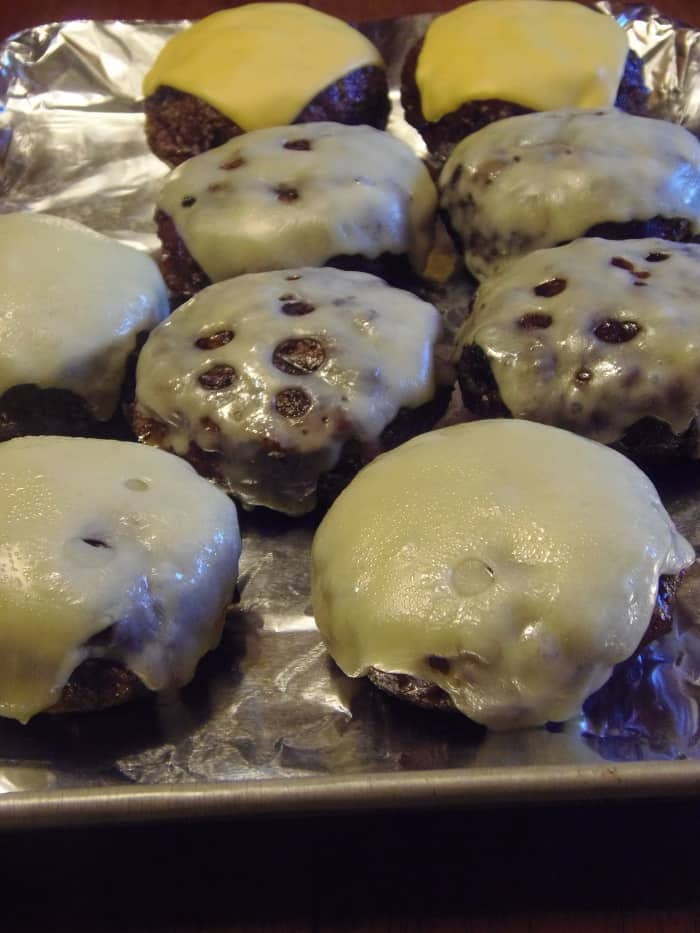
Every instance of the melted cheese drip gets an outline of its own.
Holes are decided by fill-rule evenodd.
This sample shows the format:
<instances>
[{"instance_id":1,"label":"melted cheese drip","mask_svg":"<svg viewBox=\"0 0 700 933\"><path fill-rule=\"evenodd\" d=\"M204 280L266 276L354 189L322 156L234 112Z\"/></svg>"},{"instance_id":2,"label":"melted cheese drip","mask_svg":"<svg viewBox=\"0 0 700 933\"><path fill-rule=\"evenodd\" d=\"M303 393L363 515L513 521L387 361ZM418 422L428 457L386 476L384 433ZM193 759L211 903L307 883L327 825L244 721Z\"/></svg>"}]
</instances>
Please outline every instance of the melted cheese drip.
<instances>
[{"instance_id":1,"label":"melted cheese drip","mask_svg":"<svg viewBox=\"0 0 700 933\"><path fill-rule=\"evenodd\" d=\"M343 21L300 4L266 2L250 4L214 13L172 38L163 48L144 81L144 96L150 96L161 86L169 86L202 99L232 120L245 131L294 122L303 109L323 90L345 75L361 67L372 65L384 67L379 52L363 35Z\"/></svg>"},{"instance_id":2,"label":"melted cheese drip","mask_svg":"<svg viewBox=\"0 0 700 933\"><path fill-rule=\"evenodd\" d=\"M428 29L417 64L416 82L420 92L422 112L427 120L436 121L470 101L494 99L507 101L534 110L552 110L567 107L606 107L614 104L629 49L625 33L612 17L602 15L574 2L543 0L475 0L433 20Z\"/></svg>"},{"instance_id":3,"label":"melted cheese drip","mask_svg":"<svg viewBox=\"0 0 700 933\"><path fill-rule=\"evenodd\" d=\"M150 330L169 313L167 294L157 266L149 256L71 221L40 214L12 213L0 217L0 395L15 385L27 384L70 390L87 402L96 417L105 421L115 412L122 384L127 357L134 348L138 332Z\"/></svg>"},{"instance_id":4,"label":"melted cheese drip","mask_svg":"<svg viewBox=\"0 0 700 933\"><path fill-rule=\"evenodd\" d=\"M432 231L437 195L426 168L406 144L383 132L367 127L349 127L329 122L290 127L278 127L247 134L183 163L166 179L157 206L171 216L187 249L213 282L245 273L323 264L338 255L359 255L373 259L385 252L409 255L418 269L423 267L432 244ZM285 148L285 143L303 141L310 145L306 150Z\"/></svg>"},{"instance_id":5,"label":"melted cheese drip","mask_svg":"<svg viewBox=\"0 0 700 933\"><path fill-rule=\"evenodd\" d=\"M460 425L425 434L380 457L362 471L331 507L315 536L312 554L312 598L317 624L333 658L348 676L362 676L371 668L408 674L438 684L465 715L491 728L502 729L564 720L576 714L585 698L604 683L614 665L632 654L650 622L660 574L676 574L694 561L693 549L674 527L649 479L627 459L610 449L554 428L518 421L498 420Z\"/></svg>"},{"instance_id":6,"label":"melted cheese drip","mask_svg":"<svg viewBox=\"0 0 700 933\"><path fill-rule=\"evenodd\" d=\"M621 439L626 429L643 417L652 416L668 423L677 435L689 428L700 407L700 244L678 244L656 239L617 242L590 238L551 250L539 251L511 264L504 272L488 280L478 291L472 312L458 336L458 345L477 344L487 355L503 401L514 416L557 425L610 444ZM640 328L633 338L619 342L604 342L594 332L605 321L634 323ZM551 316L549 327L524 328L519 322L524 314ZM537 296L536 286L558 279L565 287L553 297Z\"/></svg>"},{"instance_id":7,"label":"melted cheese drip","mask_svg":"<svg viewBox=\"0 0 700 933\"><path fill-rule=\"evenodd\" d=\"M152 333L138 359L136 396L140 414L162 420L168 429L160 443L184 456L191 442L222 457L220 468L226 488L248 505L265 505L294 515L313 509L319 475L336 465L344 443L352 437L374 442L402 406L415 407L429 400L434 392L433 346L440 332L439 315L433 306L366 274L327 269L303 269L245 276L204 289ZM273 361L274 349L288 338L311 337L322 342L326 360L313 372L297 375L282 371ZM312 401L303 417L290 420L278 412L275 401L278 392L298 388ZM236 375L230 387L208 392L199 382L200 375L220 365L232 367ZM209 350L196 347L198 338L227 331L235 336L227 343ZM313 310L297 315L282 312L288 302L304 303ZM291 459L280 460L274 451L283 452Z\"/></svg>"},{"instance_id":8,"label":"melted cheese drip","mask_svg":"<svg viewBox=\"0 0 700 933\"><path fill-rule=\"evenodd\" d=\"M14 439L0 446L0 715L24 721L55 703L75 667L87 657L100 656L104 649L84 644L93 636L115 624L117 632L116 646L107 656L123 662L153 691L180 685L190 679L201 656L219 641L225 608L235 585L240 542L235 509L225 495L195 474L189 465L160 451L132 443L87 439L43 437ZM106 546L91 546L88 541L103 542Z\"/></svg>"},{"instance_id":9,"label":"melted cheese drip","mask_svg":"<svg viewBox=\"0 0 700 933\"><path fill-rule=\"evenodd\" d=\"M548 113L530 114L498 121L463 140L452 153L441 174L442 205L449 213L451 224L465 243L464 260L471 272L483 279L513 257L578 238L598 223L644 221L660 215L665 218L686 218L694 231L700 226L700 143L690 132L673 123L628 115L618 110L598 111L565 110Z\"/></svg>"}]
</instances>

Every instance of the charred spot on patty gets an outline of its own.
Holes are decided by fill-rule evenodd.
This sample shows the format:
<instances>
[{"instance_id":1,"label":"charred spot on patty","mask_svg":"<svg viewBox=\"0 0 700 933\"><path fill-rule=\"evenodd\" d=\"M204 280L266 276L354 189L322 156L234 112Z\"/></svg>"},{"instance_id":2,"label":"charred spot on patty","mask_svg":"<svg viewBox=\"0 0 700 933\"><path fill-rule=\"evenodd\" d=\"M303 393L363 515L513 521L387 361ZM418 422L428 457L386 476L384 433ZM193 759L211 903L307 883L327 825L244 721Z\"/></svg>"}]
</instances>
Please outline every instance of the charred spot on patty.
<instances>
[{"instance_id":1,"label":"charred spot on patty","mask_svg":"<svg viewBox=\"0 0 700 933\"><path fill-rule=\"evenodd\" d=\"M308 393L303 388L297 387L289 387L278 392L274 400L276 410L286 419L292 421L297 421L302 419L308 412L312 406L312 399Z\"/></svg>"},{"instance_id":2,"label":"charred spot on patty","mask_svg":"<svg viewBox=\"0 0 700 933\"><path fill-rule=\"evenodd\" d=\"M216 364L208 370L200 374L198 378L199 384L204 388L210 390L219 390L227 388L233 384L237 377L236 371L232 366L224 364Z\"/></svg>"},{"instance_id":3,"label":"charred spot on patty","mask_svg":"<svg viewBox=\"0 0 700 933\"><path fill-rule=\"evenodd\" d=\"M234 335L233 330L222 330L201 337L196 340L195 346L200 349L214 349L225 345L233 339Z\"/></svg>"},{"instance_id":4,"label":"charred spot on patty","mask_svg":"<svg viewBox=\"0 0 700 933\"><path fill-rule=\"evenodd\" d=\"M288 339L278 344L273 353L273 363L280 371L293 375L304 375L312 373L320 367L326 360L326 353L324 345L317 337L297 337Z\"/></svg>"},{"instance_id":5,"label":"charred spot on patty","mask_svg":"<svg viewBox=\"0 0 700 933\"><path fill-rule=\"evenodd\" d=\"M300 195L298 190L292 186L284 184L278 184L273 190L278 200L283 203L291 203L299 199Z\"/></svg>"},{"instance_id":6,"label":"charred spot on patty","mask_svg":"<svg viewBox=\"0 0 700 933\"><path fill-rule=\"evenodd\" d=\"M282 296L280 299L283 303L280 309L283 314L290 316L302 316L311 313L315 310L315 306L311 303L295 299L291 296Z\"/></svg>"},{"instance_id":7,"label":"charred spot on patty","mask_svg":"<svg viewBox=\"0 0 700 933\"><path fill-rule=\"evenodd\" d=\"M517 322L519 327L526 330L539 329L547 329L552 323L553 319L551 315L543 312L529 312L520 316Z\"/></svg>"},{"instance_id":8,"label":"charred spot on patty","mask_svg":"<svg viewBox=\"0 0 700 933\"><path fill-rule=\"evenodd\" d=\"M534 293L539 297L544 297L549 298L557 296L565 290L567 286L566 278L555 277L540 283L533 288Z\"/></svg>"},{"instance_id":9,"label":"charred spot on patty","mask_svg":"<svg viewBox=\"0 0 700 933\"><path fill-rule=\"evenodd\" d=\"M627 342L635 338L642 328L634 321L610 319L606 319L596 326L594 330L595 336L600 340L606 343L622 343Z\"/></svg>"},{"instance_id":10,"label":"charred spot on patty","mask_svg":"<svg viewBox=\"0 0 700 933\"><path fill-rule=\"evenodd\" d=\"M296 140L289 140L284 143L283 148L295 151L310 151L312 147L310 139L298 139Z\"/></svg>"}]
</instances>

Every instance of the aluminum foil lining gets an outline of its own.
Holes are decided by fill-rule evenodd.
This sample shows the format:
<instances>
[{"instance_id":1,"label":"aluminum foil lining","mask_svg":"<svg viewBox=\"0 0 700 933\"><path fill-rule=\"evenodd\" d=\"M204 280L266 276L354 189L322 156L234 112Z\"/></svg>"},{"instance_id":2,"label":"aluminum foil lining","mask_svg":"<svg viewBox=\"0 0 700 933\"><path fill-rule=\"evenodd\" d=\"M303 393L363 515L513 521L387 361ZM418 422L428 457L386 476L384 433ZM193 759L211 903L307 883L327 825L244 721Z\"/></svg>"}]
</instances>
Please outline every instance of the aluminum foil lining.
<instances>
[{"instance_id":1,"label":"aluminum foil lining","mask_svg":"<svg viewBox=\"0 0 700 933\"><path fill-rule=\"evenodd\" d=\"M0 792L100 786L256 779L287 781L301 776L391 772L460 768L467 783L471 769L479 767L527 768L627 760L700 757L697 745L700 672L700 574L690 574L682 587L676 634L619 667L608 685L588 701L582 717L562 725L494 735L460 717L425 713L384 696L364 680L349 680L331 663L317 635L309 604L308 555L315 519L295 520L254 513L241 516L244 536L240 603L232 609L221 647L204 659L193 682L182 691L101 714L34 719L26 728L10 721L0 721ZM144 145L141 80L163 43L187 22L79 22L42 26L16 35L0 46L0 210L35 210L72 218L134 246L155 251L157 244L152 219L155 194L167 170ZM643 59L655 116L677 121L700 134L700 33L675 26L648 7L601 3L598 8L616 15L629 33L631 46ZM367 24L363 30L380 48L389 66L393 104L389 129L424 154L422 139L403 119L397 87L402 58L432 17L425 15ZM700 543L700 477L696 464L679 465L653 476L680 528L697 548ZM468 285L461 279L433 288L430 295L452 324L461 318L469 297Z\"/></svg>"}]
</instances>

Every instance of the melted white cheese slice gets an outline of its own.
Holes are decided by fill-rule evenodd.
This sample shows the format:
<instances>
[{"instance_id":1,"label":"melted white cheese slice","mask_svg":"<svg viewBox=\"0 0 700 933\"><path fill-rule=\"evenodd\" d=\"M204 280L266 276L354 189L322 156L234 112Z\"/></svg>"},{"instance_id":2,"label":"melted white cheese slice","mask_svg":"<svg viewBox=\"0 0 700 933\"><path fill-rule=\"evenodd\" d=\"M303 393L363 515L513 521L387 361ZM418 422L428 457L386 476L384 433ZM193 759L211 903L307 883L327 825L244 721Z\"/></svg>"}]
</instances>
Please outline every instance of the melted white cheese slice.
<instances>
[{"instance_id":1,"label":"melted white cheese slice","mask_svg":"<svg viewBox=\"0 0 700 933\"><path fill-rule=\"evenodd\" d=\"M372 462L336 500L316 533L312 554L312 599L316 622L333 658L348 676L362 676L372 667L437 683L467 717L492 728L502 729L567 719L578 712L584 699L605 682L615 664L632 655L650 622L660 574L676 574L694 561L694 550L676 530L647 477L627 459L608 448L554 428L521 421L497 420L460 425L422 435Z\"/></svg>"},{"instance_id":2,"label":"melted white cheese slice","mask_svg":"<svg viewBox=\"0 0 700 933\"><path fill-rule=\"evenodd\" d=\"M483 283L476 295L472 311L457 337L457 345L478 344L489 360L502 399L514 417L555 424L607 443L618 441L632 424L649 415L667 423L677 435L685 431L697 416L700 405L700 244L679 244L657 239L617 241L588 238L555 249L538 251L520 259Z\"/></svg>"},{"instance_id":3,"label":"melted white cheese slice","mask_svg":"<svg viewBox=\"0 0 700 933\"><path fill-rule=\"evenodd\" d=\"M306 268L243 276L205 288L152 332L141 353L137 369L136 400L141 416L158 419L166 428L158 443L185 456L192 440L203 450L219 454L218 468L227 490L249 505L263 505L296 515L314 508L319 475L336 465L345 442L352 438L374 443L402 406L414 408L430 400L435 390L434 346L442 329L435 307L366 273ZM275 350L291 340L310 339L319 346L318 366L310 372L288 372L275 361ZM200 380L217 367L227 367L229 385L208 389ZM297 416L289 418L280 413L280 393L296 395ZM213 337L213 347L200 345Z\"/></svg>"},{"instance_id":4,"label":"melted white cheese slice","mask_svg":"<svg viewBox=\"0 0 700 933\"><path fill-rule=\"evenodd\" d=\"M70 390L85 400L97 418L106 421L117 407L128 354L134 349L138 332L150 330L169 313L167 293L156 264L149 256L74 222L47 215L28 213L0 214L0 395L15 385L28 384Z\"/></svg>"},{"instance_id":5,"label":"melted white cheese slice","mask_svg":"<svg viewBox=\"0 0 700 933\"><path fill-rule=\"evenodd\" d=\"M533 110L553 110L565 107L606 107L614 104L629 49L624 31L613 18L566 0L474 0L434 19L428 28L417 63L416 80L420 93L422 111L427 120L436 121L470 101L492 99L505 100Z\"/></svg>"},{"instance_id":6,"label":"melted white cheese slice","mask_svg":"<svg viewBox=\"0 0 700 933\"><path fill-rule=\"evenodd\" d=\"M54 704L75 667L87 657L100 657L101 649L85 642L110 626L116 626L117 644L108 657L122 662L152 690L181 685L190 679L201 656L219 642L225 608L235 585L240 544L235 508L225 495L197 475L187 463L160 451L133 443L89 439L42 437L14 439L0 446L0 715L25 721Z\"/></svg>"},{"instance_id":7,"label":"melted white cheese slice","mask_svg":"<svg viewBox=\"0 0 700 933\"><path fill-rule=\"evenodd\" d=\"M613 109L596 111L565 110L523 115L495 122L462 141L453 152L440 175L441 204L449 213L451 224L463 240L465 265L479 278L485 278L515 256L576 239L597 224L648 220L655 217L688 219L692 232L700 228L700 142L679 124L632 116Z\"/></svg>"},{"instance_id":8,"label":"melted white cheese slice","mask_svg":"<svg viewBox=\"0 0 700 933\"><path fill-rule=\"evenodd\" d=\"M157 206L171 216L186 248L213 282L245 273L306 266L319 266L339 255L360 255L374 260L383 253L408 254L418 270L422 269L431 247L437 194L425 166L405 143L380 130L322 122L300 126L276 127L249 133L183 163L166 178ZM307 143L307 149L289 148L289 144Z\"/></svg>"},{"instance_id":9,"label":"melted white cheese slice","mask_svg":"<svg viewBox=\"0 0 700 933\"><path fill-rule=\"evenodd\" d=\"M213 13L172 38L163 48L144 81L144 95L149 96L160 86L169 86L204 100L245 130L292 123L316 96L339 79L357 69L369 65L384 67L379 52L362 34L341 20L299 3L264 2L250 4Z\"/></svg>"}]
</instances>

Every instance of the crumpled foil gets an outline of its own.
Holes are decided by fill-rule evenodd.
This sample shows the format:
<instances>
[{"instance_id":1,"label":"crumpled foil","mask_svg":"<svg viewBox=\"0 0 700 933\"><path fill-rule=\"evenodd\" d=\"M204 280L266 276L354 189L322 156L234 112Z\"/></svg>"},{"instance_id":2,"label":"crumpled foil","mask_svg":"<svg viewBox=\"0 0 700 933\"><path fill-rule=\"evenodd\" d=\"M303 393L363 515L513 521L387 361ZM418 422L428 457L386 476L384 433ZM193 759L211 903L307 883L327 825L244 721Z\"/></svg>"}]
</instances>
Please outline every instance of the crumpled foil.
<instances>
[{"instance_id":1,"label":"crumpled foil","mask_svg":"<svg viewBox=\"0 0 700 933\"><path fill-rule=\"evenodd\" d=\"M699 757L700 635L700 573L690 572L681 590L676 633L617 668L610 682L588 701L581 719L545 728L494 735L458 716L429 714L382 695L364 680L350 681L330 662L316 631L309 604L308 556L315 518L296 520L256 512L242 515L243 547L239 602L231 611L221 647L204 659L193 682L182 690L101 714L37 718L25 727L10 721L0 721L0 792L121 785L272 779L285 782L299 776L394 772L399 783L402 771L463 768L465 783L474 767L530 768L630 760ZM155 251L157 245L152 219L155 194L166 170L144 145L141 79L163 43L187 22L79 22L41 26L8 39L0 48L0 211L35 210L72 218L139 248ZM674 25L647 7L600 3L598 8L616 14L629 33L631 47L643 57L654 116L674 120L700 134L700 33ZM405 51L423 33L430 15L367 24L363 29L382 51L389 66L393 104L390 129L424 155L422 140L403 120L396 84ZM697 548L700 543L700 477L697 464L679 464L653 476L676 523ZM460 319L470 298L466 281L457 279L432 289L431 296L452 324Z\"/></svg>"}]
</instances>

